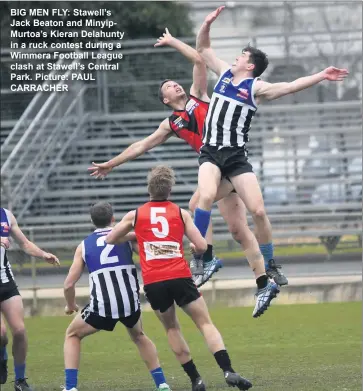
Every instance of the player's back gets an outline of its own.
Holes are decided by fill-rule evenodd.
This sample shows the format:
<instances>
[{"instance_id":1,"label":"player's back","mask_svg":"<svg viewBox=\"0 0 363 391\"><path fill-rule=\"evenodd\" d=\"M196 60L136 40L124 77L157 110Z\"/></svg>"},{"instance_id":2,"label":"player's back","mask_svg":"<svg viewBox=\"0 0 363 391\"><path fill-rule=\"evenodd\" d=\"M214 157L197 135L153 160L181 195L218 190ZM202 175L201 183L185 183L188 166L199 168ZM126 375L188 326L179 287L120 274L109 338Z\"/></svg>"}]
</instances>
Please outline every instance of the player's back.
<instances>
[{"instance_id":1,"label":"player's back","mask_svg":"<svg viewBox=\"0 0 363 391\"><path fill-rule=\"evenodd\" d=\"M134 227L139 247L140 257L140 262L144 284L149 284L161 281L180 278L191 278L191 273L188 264L184 257L183 245L184 227L184 223L180 207L172 202L166 200L164 201L151 201L138 208L136 214Z\"/></svg>"},{"instance_id":2,"label":"player's back","mask_svg":"<svg viewBox=\"0 0 363 391\"><path fill-rule=\"evenodd\" d=\"M103 317L121 318L129 316L139 309L139 287L136 269L132 257L132 249L129 242L116 245L105 244L105 238L112 228L106 228L102 229L97 229L82 242L82 255L89 272L90 294L91 299L90 304L90 310Z\"/></svg>"}]
</instances>

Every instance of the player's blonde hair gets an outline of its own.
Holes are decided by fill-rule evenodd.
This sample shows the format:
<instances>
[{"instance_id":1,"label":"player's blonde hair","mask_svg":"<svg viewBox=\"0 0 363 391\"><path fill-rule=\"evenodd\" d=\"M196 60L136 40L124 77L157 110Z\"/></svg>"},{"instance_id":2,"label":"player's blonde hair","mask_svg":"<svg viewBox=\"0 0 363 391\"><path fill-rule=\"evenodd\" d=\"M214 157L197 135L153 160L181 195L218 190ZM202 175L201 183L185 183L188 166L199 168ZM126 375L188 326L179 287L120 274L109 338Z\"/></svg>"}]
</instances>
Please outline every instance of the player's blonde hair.
<instances>
[{"instance_id":1,"label":"player's blonde hair","mask_svg":"<svg viewBox=\"0 0 363 391\"><path fill-rule=\"evenodd\" d=\"M172 168L167 166L161 165L155 167L149 172L148 177L148 191L152 199L159 200L167 199L169 196L173 186L175 183L175 174Z\"/></svg>"}]
</instances>

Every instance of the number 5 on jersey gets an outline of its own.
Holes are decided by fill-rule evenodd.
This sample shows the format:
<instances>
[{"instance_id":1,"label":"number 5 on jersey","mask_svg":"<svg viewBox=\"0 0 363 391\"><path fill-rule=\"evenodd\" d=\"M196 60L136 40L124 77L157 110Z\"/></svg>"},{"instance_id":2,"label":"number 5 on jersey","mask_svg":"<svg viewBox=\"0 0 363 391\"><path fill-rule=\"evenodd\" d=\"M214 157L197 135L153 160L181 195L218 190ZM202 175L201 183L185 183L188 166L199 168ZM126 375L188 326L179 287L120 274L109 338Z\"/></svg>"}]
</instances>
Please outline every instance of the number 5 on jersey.
<instances>
[{"instance_id":1,"label":"number 5 on jersey","mask_svg":"<svg viewBox=\"0 0 363 391\"><path fill-rule=\"evenodd\" d=\"M150 216L151 224L154 225L158 225L158 227L153 227L152 230L153 234L158 238L166 238L169 234L169 226L167 218L164 216L162 216L166 214L166 208L164 207L152 207L150 210Z\"/></svg>"}]
</instances>

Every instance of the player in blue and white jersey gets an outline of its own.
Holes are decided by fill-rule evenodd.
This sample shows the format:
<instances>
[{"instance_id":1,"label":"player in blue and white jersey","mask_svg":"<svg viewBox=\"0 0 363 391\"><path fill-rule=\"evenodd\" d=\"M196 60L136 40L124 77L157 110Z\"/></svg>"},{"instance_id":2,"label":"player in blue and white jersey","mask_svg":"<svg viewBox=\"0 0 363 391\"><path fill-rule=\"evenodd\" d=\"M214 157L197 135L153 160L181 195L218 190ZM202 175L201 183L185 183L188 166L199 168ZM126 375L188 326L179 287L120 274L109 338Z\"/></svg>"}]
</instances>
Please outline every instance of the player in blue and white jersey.
<instances>
[{"instance_id":1,"label":"player in blue and white jersey","mask_svg":"<svg viewBox=\"0 0 363 391\"><path fill-rule=\"evenodd\" d=\"M287 284L286 278L278 273L278 266L271 268L273 250L271 225L265 210L262 194L257 178L248 159L248 153L247 146L249 139L251 125L259 104L263 100L273 100L308 88L325 80L334 81L342 81L348 74L348 70L336 68L331 66L318 73L289 82L281 83L269 83L260 79L269 62L266 54L257 48L247 46L231 65L219 59L211 48L209 32L212 24L223 10L223 5L207 16L198 33L197 40L197 49L206 64L219 78L214 88L204 126L203 141L199 159L198 189L200 196L195 214L195 224L204 236L210 221L212 205L222 178L228 178L253 218L260 247L266 263L265 268L268 275L261 275L257 280L258 289L257 298L257 305L253 313L253 317L259 317L270 304L271 300L275 297L279 290L278 284ZM202 260L195 259L193 263L198 270ZM276 284L268 281L268 277L281 280Z\"/></svg>"},{"instance_id":2,"label":"player in blue and white jersey","mask_svg":"<svg viewBox=\"0 0 363 391\"><path fill-rule=\"evenodd\" d=\"M79 310L75 300L75 285L86 266L89 273L90 303L76 316L67 329L64 345L65 375L65 382L64 391L76 391L80 358L80 349L81 339L102 330L113 331L118 322L122 323L126 328L132 340L136 345L143 360L146 364L152 376L159 391L170 391L160 365L155 345L143 332L139 298L139 285L136 269L132 257L133 249L131 241L136 240L133 232L125 239L129 241L114 245L106 244L105 239L115 222L112 206L105 202L100 202L92 206L90 213L92 221L96 228L76 249L73 262L64 284L64 293L67 304L65 310L66 314L71 314Z\"/></svg>"},{"instance_id":3,"label":"player in blue and white jersey","mask_svg":"<svg viewBox=\"0 0 363 391\"><path fill-rule=\"evenodd\" d=\"M27 383L25 374L26 366L27 344L27 337L24 322L24 312L22 299L15 281L7 255L7 251L10 246L10 236L14 239L23 251L29 255L40 258L54 265L59 265L59 259L54 255L44 251L27 239L27 238L19 227L16 219L10 211L4 208L0 208L1 216L1 227L0 231L1 241L0 280L0 297L1 319L0 358L0 384L5 384L7 380L7 355L6 346L8 342L6 327L3 317L6 319L13 337L12 354L13 352L15 378L14 387L15 391L31 391L32 389Z\"/></svg>"}]
</instances>

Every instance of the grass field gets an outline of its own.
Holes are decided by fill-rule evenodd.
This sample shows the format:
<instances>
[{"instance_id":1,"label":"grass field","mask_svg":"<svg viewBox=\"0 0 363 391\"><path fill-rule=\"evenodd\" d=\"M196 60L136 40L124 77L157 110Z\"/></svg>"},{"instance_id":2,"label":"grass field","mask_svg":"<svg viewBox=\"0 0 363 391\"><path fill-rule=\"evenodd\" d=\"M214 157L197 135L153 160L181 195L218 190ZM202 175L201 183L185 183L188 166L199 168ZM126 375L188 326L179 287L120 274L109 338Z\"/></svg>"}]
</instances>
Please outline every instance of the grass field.
<instances>
[{"instance_id":1,"label":"grass field","mask_svg":"<svg viewBox=\"0 0 363 391\"><path fill-rule=\"evenodd\" d=\"M343 303L341 304L328 304L277 306L272 308L262 317L256 320L251 317L252 308L216 308L211 311L212 318L222 334L231 356L234 368L253 382L253 390L287 391L357 391L362 389L361 370L361 303ZM115 333L100 333L84 340L79 380L79 390L119 391L154 390L151 379L122 326L117 326ZM71 319L66 317L49 317L45 318L31 318L26 320L29 337L29 348L28 369L29 381L35 386L35 390L59 390L60 385L64 383L62 349L64 332ZM194 360L206 382L208 391L227 390L223 377L213 358L208 352L203 340L191 322L184 314L179 314L185 336L191 347ZM161 361L168 380L173 390L191 390L188 379L168 348L163 330L153 313L144 313L143 318L146 332L157 345ZM8 384L0 389L5 391L14 389L11 381L13 372L10 367L10 374Z\"/></svg>"}]
</instances>

